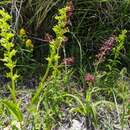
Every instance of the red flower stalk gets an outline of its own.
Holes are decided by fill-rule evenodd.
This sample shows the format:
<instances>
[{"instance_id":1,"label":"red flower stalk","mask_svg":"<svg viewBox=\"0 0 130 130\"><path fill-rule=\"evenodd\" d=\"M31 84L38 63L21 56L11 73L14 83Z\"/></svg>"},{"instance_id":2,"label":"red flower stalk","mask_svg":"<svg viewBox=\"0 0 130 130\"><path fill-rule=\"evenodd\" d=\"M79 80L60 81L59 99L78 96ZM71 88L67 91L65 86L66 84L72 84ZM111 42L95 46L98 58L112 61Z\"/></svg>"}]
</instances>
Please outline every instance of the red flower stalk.
<instances>
[{"instance_id":1,"label":"red flower stalk","mask_svg":"<svg viewBox=\"0 0 130 130\"><path fill-rule=\"evenodd\" d=\"M84 76L85 81L90 82L94 82L95 80L95 78L92 74L88 73Z\"/></svg>"},{"instance_id":2,"label":"red flower stalk","mask_svg":"<svg viewBox=\"0 0 130 130\"><path fill-rule=\"evenodd\" d=\"M116 39L114 35L110 37L109 38L109 39L105 41L103 45L99 50L99 52L96 56L96 57L98 61L102 61L109 52L110 51L112 50L113 46L116 41Z\"/></svg>"},{"instance_id":3,"label":"red flower stalk","mask_svg":"<svg viewBox=\"0 0 130 130\"><path fill-rule=\"evenodd\" d=\"M63 64L68 65L70 65L74 64L74 57L71 57L63 59Z\"/></svg>"}]
</instances>

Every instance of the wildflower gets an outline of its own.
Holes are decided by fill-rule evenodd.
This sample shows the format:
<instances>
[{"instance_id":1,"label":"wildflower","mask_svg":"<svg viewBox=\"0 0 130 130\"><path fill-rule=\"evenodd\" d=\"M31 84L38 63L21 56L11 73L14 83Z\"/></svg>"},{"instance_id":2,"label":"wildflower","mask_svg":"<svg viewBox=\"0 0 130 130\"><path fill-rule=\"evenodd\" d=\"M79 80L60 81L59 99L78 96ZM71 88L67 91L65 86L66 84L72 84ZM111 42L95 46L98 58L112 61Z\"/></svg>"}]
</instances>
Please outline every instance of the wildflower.
<instances>
[{"instance_id":1,"label":"wildflower","mask_svg":"<svg viewBox=\"0 0 130 130\"><path fill-rule=\"evenodd\" d=\"M23 28L21 28L19 34L20 35L22 36L26 35L26 30Z\"/></svg>"},{"instance_id":2,"label":"wildflower","mask_svg":"<svg viewBox=\"0 0 130 130\"><path fill-rule=\"evenodd\" d=\"M88 73L84 76L85 81L90 82L94 82L95 80L95 78L92 74Z\"/></svg>"},{"instance_id":3,"label":"wildflower","mask_svg":"<svg viewBox=\"0 0 130 130\"><path fill-rule=\"evenodd\" d=\"M26 43L25 41L26 47L31 48L35 47L34 46L31 39L27 39Z\"/></svg>"},{"instance_id":4,"label":"wildflower","mask_svg":"<svg viewBox=\"0 0 130 130\"><path fill-rule=\"evenodd\" d=\"M114 35L110 37L109 38L109 39L105 41L103 45L99 50L99 52L96 56L97 60L101 62L109 52L110 51L111 51L116 40L115 36Z\"/></svg>"},{"instance_id":5,"label":"wildflower","mask_svg":"<svg viewBox=\"0 0 130 130\"><path fill-rule=\"evenodd\" d=\"M74 64L74 57L71 57L63 59L63 64L68 65L70 65Z\"/></svg>"}]
</instances>

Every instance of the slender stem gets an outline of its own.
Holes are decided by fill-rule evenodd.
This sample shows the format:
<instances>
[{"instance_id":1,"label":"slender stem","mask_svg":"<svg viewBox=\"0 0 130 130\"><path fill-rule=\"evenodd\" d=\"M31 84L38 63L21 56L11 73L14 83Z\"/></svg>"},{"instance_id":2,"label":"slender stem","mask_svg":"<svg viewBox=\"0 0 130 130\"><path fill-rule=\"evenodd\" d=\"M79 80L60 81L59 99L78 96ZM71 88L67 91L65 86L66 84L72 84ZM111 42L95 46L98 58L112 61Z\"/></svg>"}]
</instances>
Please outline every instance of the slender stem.
<instances>
[{"instance_id":1,"label":"slender stem","mask_svg":"<svg viewBox=\"0 0 130 130\"><path fill-rule=\"evenodd\" d=\"M43 89L44 85L44 82L46 79L50 70L49 64L47 68L47 69L45 73L45 74L41 80L41 81L36 91L36 92L31 101L32 104L34 104L40 94Z\"/></svg>"},{"instance_id":2,"label":"slender stem","mask_svg":"<svg viewBox=\"0 0 130 130\"><path fill-rule=\"evenodd\" d=\"M13 72L13 68L10 69L11 74L11 78L12 86L11 91L13 100L16 104L16 97L15 88L15 84Z\"/></svg>"}]
</instances>

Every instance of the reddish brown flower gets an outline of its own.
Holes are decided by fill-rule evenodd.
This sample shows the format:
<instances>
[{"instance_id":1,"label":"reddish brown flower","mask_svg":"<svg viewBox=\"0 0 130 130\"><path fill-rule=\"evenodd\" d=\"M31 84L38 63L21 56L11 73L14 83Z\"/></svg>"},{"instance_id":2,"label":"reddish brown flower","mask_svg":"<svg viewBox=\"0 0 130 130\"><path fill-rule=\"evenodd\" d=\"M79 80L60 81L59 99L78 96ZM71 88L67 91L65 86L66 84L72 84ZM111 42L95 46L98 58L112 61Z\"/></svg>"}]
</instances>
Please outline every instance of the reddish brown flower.
<instances>
[{"instance_id":1,"label":"reddish brown flower","mask_svg":"<svg viewBox=\"0 0 130 130\"><path fill-rule=\"evenodd\" d=\"M95 78L92 74L88 73L84 76L85 81L90 82L94 82L95 80Z\"/></svg>"},{"instance_id":2,"label":"reddish brown flower","mask_svg":"<svg viewBox=\"0 0 130 130\"><path fill-rule=\"evenodd\" d=\"M68 65L70 65L74 64L74 57L71 57L63 59L63 64Z\"/></svg>"},{"instance_id":3,"label":"reddish brown flower","mask_svg":"<svg viewBox=\"0 0 130 130\"><path fill-rule=\"evenodd\" d=\"M116 40L115 36L114 35L110 37L109 38L109 39L105 41L103 45L99 50L99 52L96 56L96 57L98 61L102 61L109 52L110 51L111 51Z\"/></svg>"}]
</instances>

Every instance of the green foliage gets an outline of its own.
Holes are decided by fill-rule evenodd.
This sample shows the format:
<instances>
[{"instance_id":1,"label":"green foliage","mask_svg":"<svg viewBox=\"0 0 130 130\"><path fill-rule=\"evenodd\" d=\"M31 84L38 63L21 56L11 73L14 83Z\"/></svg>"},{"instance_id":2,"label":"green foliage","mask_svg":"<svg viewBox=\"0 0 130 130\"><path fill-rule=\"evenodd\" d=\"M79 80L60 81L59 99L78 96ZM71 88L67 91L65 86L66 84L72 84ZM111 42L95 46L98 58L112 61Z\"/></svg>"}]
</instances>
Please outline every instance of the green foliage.
<instances>
[{"instance_id":1,"label":"green foliage","mask_svg":"<svg viewBox=\"0 0 130 130\"><path fill-rule=\"evenodd\" d=\"M11 115L19 122L22 122L23 119L22 114L19 108L16 104L17 101L16 100L15 83L16 79L17 81L18 76L14 71L14 69L16 65L16 61L13 60L13 58L16 54L16 50L14 48L15 45L12 42L12 38L13 40L14 34L12 32L10 25L8 23L10 19L11 21L11 18L9 14L2 10L0 10L0 17L1 15L0 22L0 30L1 30L0 34L1 38L0 42L2 47L3 47L3 59L1 59L4 63L4 65L8 68L8 72L6 72L6 77L10 79L11 79L11 88L9 84L8 86L12 96L13 102L11 102L7 100L1 100L0 104L1 103L4 104L5 107L9 110Z\"/></svg>"}]
</instances>

